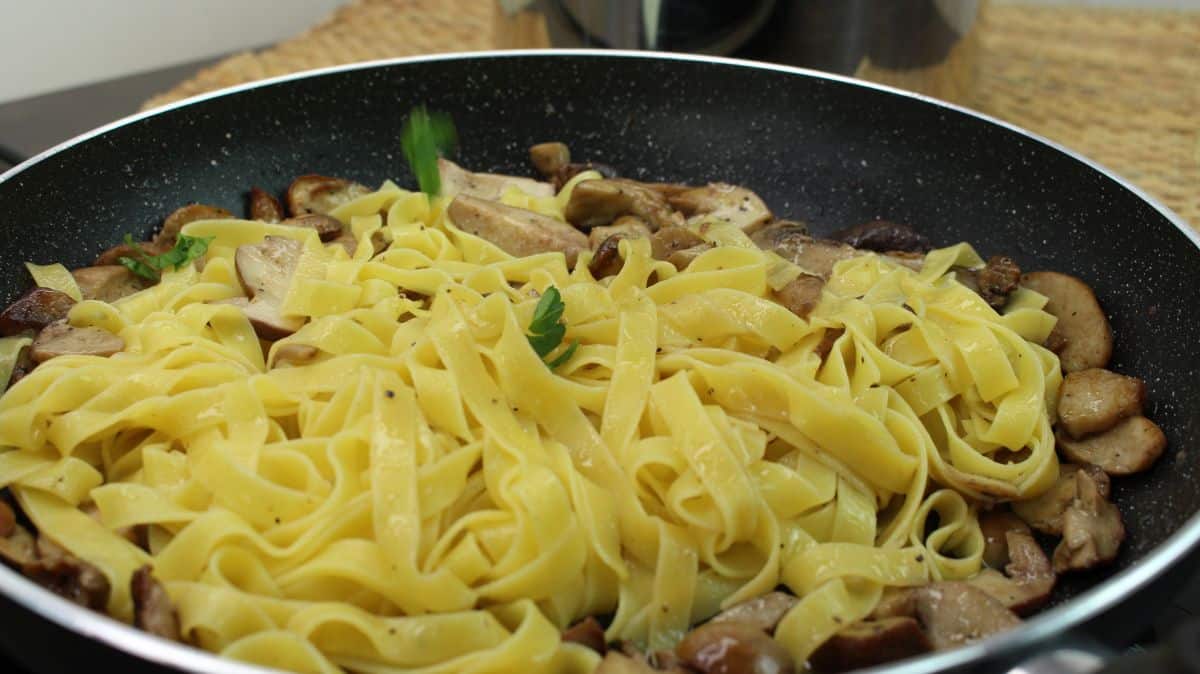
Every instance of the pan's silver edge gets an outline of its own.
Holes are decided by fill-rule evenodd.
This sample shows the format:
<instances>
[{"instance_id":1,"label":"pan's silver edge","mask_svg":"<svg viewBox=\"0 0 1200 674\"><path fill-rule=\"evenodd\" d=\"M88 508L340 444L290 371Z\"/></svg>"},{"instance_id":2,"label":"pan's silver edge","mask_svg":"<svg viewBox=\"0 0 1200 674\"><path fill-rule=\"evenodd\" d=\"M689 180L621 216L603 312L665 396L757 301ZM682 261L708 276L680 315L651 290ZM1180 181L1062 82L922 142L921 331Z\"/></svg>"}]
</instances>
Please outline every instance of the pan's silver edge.
<instances>
[{"instance_id":1,"label":"pan's silver edge","mask_svg":"<svg viewBox=\"0 0 1200 674\"><path fill-rule=\"evenodd\" d=\"M1046 145L1099 172L1149 204L1200 250L1200 235L1179 216L1153 196L1106 167L1054 141L998 118L932 97L858 79L808 69L721 57L638 51L585 49L542 49L451 53L380 60L306 71L217 90L120 119L59 144L0 174L0 184L10 180L26 169L62 151L113 130L176 109L226 95L300 79L385 66L464 59L562 55L700 62L793 74L849 84L914 99L985 121ZM1019 650L1062 633L1119 604L1123 598L1143 587L1167 570L1173 562L1200 543L1200 512L1142 560L1068 603L1029 619L1022 629L977 644L907 662L862 671L874 673L929 673L957 667L984 656ZM222 659L199 650L159 639L117 621L65 601L0 564L0 591L47 620L149 660L191 672L222 674L264 674L277 671Z\"/></svg>"}]
</instances>

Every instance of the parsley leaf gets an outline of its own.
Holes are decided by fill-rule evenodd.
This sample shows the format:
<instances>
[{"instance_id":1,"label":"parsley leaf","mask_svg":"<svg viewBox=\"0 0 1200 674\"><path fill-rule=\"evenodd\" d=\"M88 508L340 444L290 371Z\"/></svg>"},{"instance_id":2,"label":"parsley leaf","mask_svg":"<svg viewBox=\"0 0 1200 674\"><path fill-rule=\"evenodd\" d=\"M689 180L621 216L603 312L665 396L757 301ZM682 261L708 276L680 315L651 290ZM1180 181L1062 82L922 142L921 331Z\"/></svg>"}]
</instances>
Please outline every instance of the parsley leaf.
<instances>
[{"instance_id":1,"label":"parsley leaf","mask_svg":"<svg viewBox=\"0 0 1200 674\"><path fill-rule=\"evenodd\" d=\"M556 287L550 285L542 296L534 312L527 337L532 348L543 360L551 353L560 346L565 336L566 326L560 321L566 307ZM574 339L564 352L546 364L552 370L566 363L574 354L580 343Z\"/></svg>"},{"instance_id":2,"label":"parsley leaf","mask_svg":"<svg viewBox=\"0 0 1200 674\"><path fill-rule=\"evenodd\" d=\"M130 235L126 234L123 241L134 249L136 257L120 257L118 261L135 274L152 281L159 281L161 271L171 267L178 269L201 257L207 252L208 246L214 237L193 237L179 234L173 249L159 255L150 255L137 243L133 241Z\"/></svg>"},{"instance_id":3,"label":"parsley leaf","mask_svg":"<svg viewBox=\"0 0 1200 674\"><path fill-rule=\"evenodd\" d=\"M420 186L421 191L430 196L439 195L441 187L437 163L438 157L452 151L457 144L457 134L450 116L440 113L429 113L424 106L417 106L412 110L401 131L401 145L407 161Z\"/></svg>"}]
</instances>

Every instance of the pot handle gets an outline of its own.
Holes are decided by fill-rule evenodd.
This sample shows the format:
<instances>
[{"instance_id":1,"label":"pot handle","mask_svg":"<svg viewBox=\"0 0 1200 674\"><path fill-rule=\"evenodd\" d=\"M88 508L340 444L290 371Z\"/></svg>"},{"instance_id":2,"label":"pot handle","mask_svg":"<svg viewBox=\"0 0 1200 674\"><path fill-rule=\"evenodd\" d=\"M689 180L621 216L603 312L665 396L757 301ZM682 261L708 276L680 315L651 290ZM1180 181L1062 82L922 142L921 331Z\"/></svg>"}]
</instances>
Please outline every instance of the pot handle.
<instances>
[{"instance_id":1,"label":"pot handle","mask_svg":"<svg viewBox=\"0 0 1200 674\"><path fill-rule=\"evenodd\" d=\"M1181 625L1168 639L1151 649L1128 653L1110 658L1104 656L1111 652L1094 642L1074 640L1051 651L1031 658L1010 669L1007 674L1200 674L1200 619L1194 619Z\"/></svg>"}]
</instances>

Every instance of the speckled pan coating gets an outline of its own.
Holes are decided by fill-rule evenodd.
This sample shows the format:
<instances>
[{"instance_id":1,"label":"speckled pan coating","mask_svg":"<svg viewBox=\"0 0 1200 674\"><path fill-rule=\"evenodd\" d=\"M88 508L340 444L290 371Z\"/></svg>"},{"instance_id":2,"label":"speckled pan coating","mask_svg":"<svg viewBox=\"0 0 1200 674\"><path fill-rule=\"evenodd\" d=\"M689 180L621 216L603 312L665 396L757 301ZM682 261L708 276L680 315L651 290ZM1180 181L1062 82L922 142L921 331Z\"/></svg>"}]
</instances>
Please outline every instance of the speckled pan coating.
<instances>
[{"instance_id":1,"label":"speckled pan coating","mask_svg":"<svg viewBox=\"0 0 1200 674\"><path fill-rule=\"evenodd\" d=\"M23 260L83 265L126 232L145 235L174 207L196 200L243 212L246 191L255 184L280 193L295 174L316 172L377 184L387 177L412 185L397 145L402 118L418 102L453 115L462 138L458 161L471 168L530 174L526 148L537 141L565 140L576 158L604 161L640 179L699 182L713 180L744 184L757 191L779 216L808 221L818 233L879 217L911 223L942 245L968 239L982 254L1009 253L1026 269L1067 270L1093 285L1117 335L1113 369L1145 378L1149 391L1148 414L1165 429L1171 445L1162 460L1149 473L1113 482L1130 534L1115 569L1127 568L1181 526L1200 506L1195 470L1200 457L1191 447L1200 417L1200 351L1195 346L1200 330L1200 250L1156 209L1116 182L1066 154L1004 127L906 96L843 82L724 63L569 55L553 58L527 55L391 65L292 80L199 102L117 128L37 162L0 183L0 299L10 300L26 287ZM1065 579L1055 597L1061 603L1109 575L1101 573Z\"/></svg>"}]
</instances>

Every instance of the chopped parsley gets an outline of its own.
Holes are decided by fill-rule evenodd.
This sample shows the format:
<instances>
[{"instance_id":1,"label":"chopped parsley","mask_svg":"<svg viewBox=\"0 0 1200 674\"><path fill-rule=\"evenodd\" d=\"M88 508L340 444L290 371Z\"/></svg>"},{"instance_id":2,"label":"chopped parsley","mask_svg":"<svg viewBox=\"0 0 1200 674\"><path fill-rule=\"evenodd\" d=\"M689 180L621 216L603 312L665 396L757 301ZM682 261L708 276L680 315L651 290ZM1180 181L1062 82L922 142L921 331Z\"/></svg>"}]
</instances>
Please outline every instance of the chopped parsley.
<instances>
[{"instance_id":1,"label":"chopped parsley","mask_svg":"<svg viewBox=\"0 0 1200 674\"><path fill-rule=\"evenodd\" d=\"M179 235L173 248L167 252L157 255L150 255L137 243L133 241L130 235L126 234L124 238L125 243L133 248L136 257L120 257L119 262L135 274L151 281L158 281L163 270L170 268L178 269L201 257L207 252L208 246L214 237L193 237L185 235Z\"/></svg>"},{"instance_id":2,"label":"chopped parsley","mask_svg":"<svg viewBox=\"0 0 1200 674\"><path fill-rule=\"evenodd\" d=\"M536 306L527 337L532 348L552 371L569 361L579 346L578 340L574 340L561 354L549 361L544 360L561 345L565 336L566 327L561 321L565 306L557 287L549 286Z\"/></svg>"},{"instance_id":3,"label":"chopped parsley","mask_svg":"<svg viewBox=\"0 0 1200 674\"><path fill-rule=\"evenodd\" d=\"M439 195L441 187L437 163L439 157L452 151L457 144L457 134L453 123L449 116L441 113L429 113L423 105L413 108L401 131L401 143L404 154L422 192L430 196Z\"/></svg>"}]
</instances>

